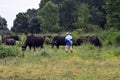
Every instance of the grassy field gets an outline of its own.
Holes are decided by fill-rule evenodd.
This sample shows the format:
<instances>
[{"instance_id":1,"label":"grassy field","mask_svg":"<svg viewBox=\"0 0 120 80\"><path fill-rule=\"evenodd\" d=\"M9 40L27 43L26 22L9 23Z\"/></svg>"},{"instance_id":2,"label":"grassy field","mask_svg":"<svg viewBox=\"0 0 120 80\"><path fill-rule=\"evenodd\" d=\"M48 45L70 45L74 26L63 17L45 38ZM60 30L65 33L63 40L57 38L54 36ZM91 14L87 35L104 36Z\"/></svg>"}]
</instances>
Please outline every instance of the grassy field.
<instances>
[{"instance_id":1,"label":"grassy field","mask_svg":"<svg viewBox=\"0 0 120 80\"><path fill-rule=\"evenodd\" d=\"M24 53L24 57L19 56L15 57L11 57L1 58L0 61L0 80L120 80L120 55L118 55L120 52L120 48L119 47L109 46L104 47L101 49L99 49L88 44L86 46L85 44L81 46L74 46L74 52L72 53L65 53L64 48L64 46L61 46L59 50L55 49L57 48L51 49L51 46L45 45L44 44L44 49L37 49L36 51L32 50L31 52L28 48L25 52L17 52L20 53ZM21 49L22 48L18 47L19 51L21 51Z\"/></svg>"}]
</instances>

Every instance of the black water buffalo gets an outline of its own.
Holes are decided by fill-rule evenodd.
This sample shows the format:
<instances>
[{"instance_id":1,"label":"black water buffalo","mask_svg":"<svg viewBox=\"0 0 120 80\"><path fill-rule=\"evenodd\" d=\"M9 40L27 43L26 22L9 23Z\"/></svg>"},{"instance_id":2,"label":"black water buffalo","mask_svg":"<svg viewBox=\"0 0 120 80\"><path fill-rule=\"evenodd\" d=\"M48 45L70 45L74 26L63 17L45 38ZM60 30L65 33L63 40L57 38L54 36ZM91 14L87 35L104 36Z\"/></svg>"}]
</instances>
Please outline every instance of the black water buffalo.
<instances>
[{"instance_id":1,"label":"black water buffalo","mask_svg":"<svg viewBox=\"0 0 120 80\"><path fill-rule=\"evenodd\" d=\"M34 51L36 47L37 48L39 47L43 48L43 46L45 38L44 37L40 37L32 35L29 36L27 36L27 37L23 45L22 44L22 49L23 51L26 50L27 46L29 46L30 51L32 47L33 49L34 47Z\"/></svg>"},{"instance_id":2,"label":"black water buffalo","mask_svg":"<svg viewBox=\"0 0 120 80\"><path fill-rule=\"evenodd\" d=\"M16 39L19 40L16 38L17 39L13 38L13 36L9 35L2 35L2 43L3 43L7 45L15 45L16 43Z\"/></svg>"},{"instance_id":3,"label":"black water buffalo","mask_svg":"<svg viewBox=\"0 0 120 80\"><path fill-rule=\"evenodd\" d=\"M63 36L56 36L52 39L51 44L53 49L54 45L58 48L56 49L58 49L60 45L65 46L65 37Z\"/></svg>"},{"instance_id":4,"label":"black water buffalo","mask_svg":"<svg viewBox=\"0 0 120 80\"><path fill-rule=\"evenodd\" d=\"M12 38L16 40L17 42L19 40L19 36L17 35L11 35L10 38Z\"/></svg>"},{"instance_id":5,"label":"black water buffalo","mask_svg":"<svg viewBox=\"0 0 120 80\"><path fill-rule=\"evenodd\" d=\"M4 41L5 44L8 45L15 45L16 41L12 38L6 38Z\"/></svg>"},{"instance_id":6,"label":"black water buffalo","mask_svg":"<svg viewBox=\"0 0 120 80\"><path fill-rule=\"evenodd\" d=\"M102 43L100 41L97 36L92 36L92 38L91 36L89 40L90 42L90 43L97 47L101 48L102 47Z\"/></svg>"},{"instance_id":7,"label":"black water buffalo","mask_svg":"<svg viewBox=\"0 0 120 80\"><path fill-rule=\"evenodd\" d=\"M79 46L84 43L89 41L89 36L81 36L81 37L77 39L76 44L78 46Z\"/></svg>"},{"instance_id":8,"label":"black water buffalo","mask_svg":"<svg viewBox=\"0 0 120 80\"><path fill-rule=\"evenodd\" d=\"M8 34L10 35L2 35L2 42L3 44L6 40L7 39L14 39L16 41L20 40L19 39L18 35L12 35Z\"/></svg>"}]
</instances>

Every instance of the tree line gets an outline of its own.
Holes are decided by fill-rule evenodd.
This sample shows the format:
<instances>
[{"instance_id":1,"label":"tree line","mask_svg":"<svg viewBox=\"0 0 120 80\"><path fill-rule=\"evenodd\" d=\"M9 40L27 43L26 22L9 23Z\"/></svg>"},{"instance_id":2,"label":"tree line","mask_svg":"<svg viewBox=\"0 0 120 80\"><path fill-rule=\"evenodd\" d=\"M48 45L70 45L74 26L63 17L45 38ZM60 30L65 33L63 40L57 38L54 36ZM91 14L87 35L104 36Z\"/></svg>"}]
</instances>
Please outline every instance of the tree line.
<instances>
[{"instance_id":1,"label":"tree line","mask_svg":"<svg viewBox=\"0 0 120 80\"><path fill-rule=\"evenodd\" d=\"M120 9L120 0L114 0L116 1L110 0L41 0L40 4L38 9L28 9L26 12L22 13L18 13L13 23L13 27L10 29L14 32L18 32L25 33L29 32L30 33L50 32L54 32L69 31L67 30L71 31L75 30L80 29L85 32L90 32L95 31L101 29L106 29L115 28L119 30L120 28ZM1 24L1 20L0 22Z\"/></svg>"},{"instance_id":2,"label":"tree line","mask_svg":"<svg viewBox=\"0 0 120 80\"><path fill-rule=\"evenodd\" d=\"M3 30L8 30L7 26L7 22L6 19L0 16L0 31Z\"/></svg>"}]
</instances>

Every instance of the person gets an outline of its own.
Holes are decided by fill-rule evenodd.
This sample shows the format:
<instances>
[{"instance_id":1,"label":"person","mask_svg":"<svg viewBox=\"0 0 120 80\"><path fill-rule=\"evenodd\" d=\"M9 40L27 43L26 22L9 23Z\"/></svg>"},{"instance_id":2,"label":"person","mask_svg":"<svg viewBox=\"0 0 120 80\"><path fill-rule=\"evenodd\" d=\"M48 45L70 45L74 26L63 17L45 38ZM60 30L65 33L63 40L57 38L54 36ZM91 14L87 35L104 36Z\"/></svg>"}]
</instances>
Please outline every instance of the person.
<instances>
[{"instance_id":1,"label":"person","mask_svg":"<svg viewBox=\"0 0 120 80\"><path fill-rule=\"evenodd\" d=\"M69 33L68 31L66 34L65 40L66 46L65 45L65 50L67 53L70 48L70 52L73 52L72 46L73 42L73 38L72 37Z\"/></svg>"}]
</instances>

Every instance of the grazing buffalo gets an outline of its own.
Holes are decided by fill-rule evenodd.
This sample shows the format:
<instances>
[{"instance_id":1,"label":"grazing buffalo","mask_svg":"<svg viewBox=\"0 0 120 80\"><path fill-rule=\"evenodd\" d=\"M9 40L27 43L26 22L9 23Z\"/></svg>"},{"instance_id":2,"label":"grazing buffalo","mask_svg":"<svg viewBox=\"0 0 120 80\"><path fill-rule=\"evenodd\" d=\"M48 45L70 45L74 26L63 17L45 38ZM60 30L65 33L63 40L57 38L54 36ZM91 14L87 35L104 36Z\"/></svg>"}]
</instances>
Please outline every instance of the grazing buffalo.
<instances>
[{"instance_id":1,"label":"grazing buffalo","mask_svg":"<svg viewBox=\"0 0 120 80\"><path fill-rule=\"evenodd\" d=\"M19 36L17 35L11 35L10 38L12 38L16 40L17 42L19 40Z\"/></svg>"},{"instance_id":2,"label":"grazing buffalo","mask_svg":"<svg viewBox=\"0 0 120 80\"><path fill-rule=\"evenodd\" d=\"M91 36L89 40L90 42L90 43L97 47L101 48L102 47L102 43L100 41L97 36L92 36L92 38Z\"/></svg>"},{"instance_id":3,"label":"grazing buffalo","mask_svg":"<svg viewBox=\"0 0 120 80\"><path fill-rule=\"evenodd\" d=\"M18 39L20 38L16 35L12 35L8 34L10 35L2 35L2 43L4 43L6 39L14 39L16 41L20 40Z\"/></svg>"},{"instance_id":4,"label":"grazing buffalo","mask_svg":"<svg viewBox=\"0 0 120 80\"><path fill-rule=\"evenodd\" d=\"M51 43L53 49L54 45L58 48L56 49L58 49L60 45L65 46L65 37L63 36L55 36L51 42Z\"/></svg>"},{"instance_id":5,"label":"grazing buffalo","mask_svg":"<svg viewBox=\"0 0 120 80\"><path fill-rule=\"evenodd\" d=\"M77 45L79 46L80 45L88 41L89 41L89 37L87 36L81 36L81 37L77 39L76 44Z\"/></svg>"},{"instance_id":6,"label":"grazing buffalo","mask_svg":"<svg viewBox=\"0 0 120 80\"><path fill-rule=\"evenodd\" d=\"M36 47L37 48L39 47L43 48L43 46L45 38L44 37L40 37L32 35L29 36L27 36L27 37L23 45L22 44L22 49L23 51L26 50L27 46L29 46L30 51L32 47L33 49L34 47L34 51Z\"/></svg>"},{"instance_id":7,"label":"grazing buffalo","mask_svg":"<svg viewBox=\"0 0 120 80\"><path fill-rule=\"evenodd\" d=\"M16 41L12 38L6 38L4 41L5 44L8 45L15 45Z\"/></svg>"},{"instance_id":8,"label":"grazing buffalo","mask_svg":"<svg viewBox=\"0 0 120 80\"><path fill-rule=\"evenodd\" d=\"M16 39L14 38L12 37L14 36L8 35L2 35L2 43L6 44L7 45L15 45L16 43Z\"/></svg>"}]
</instances>

